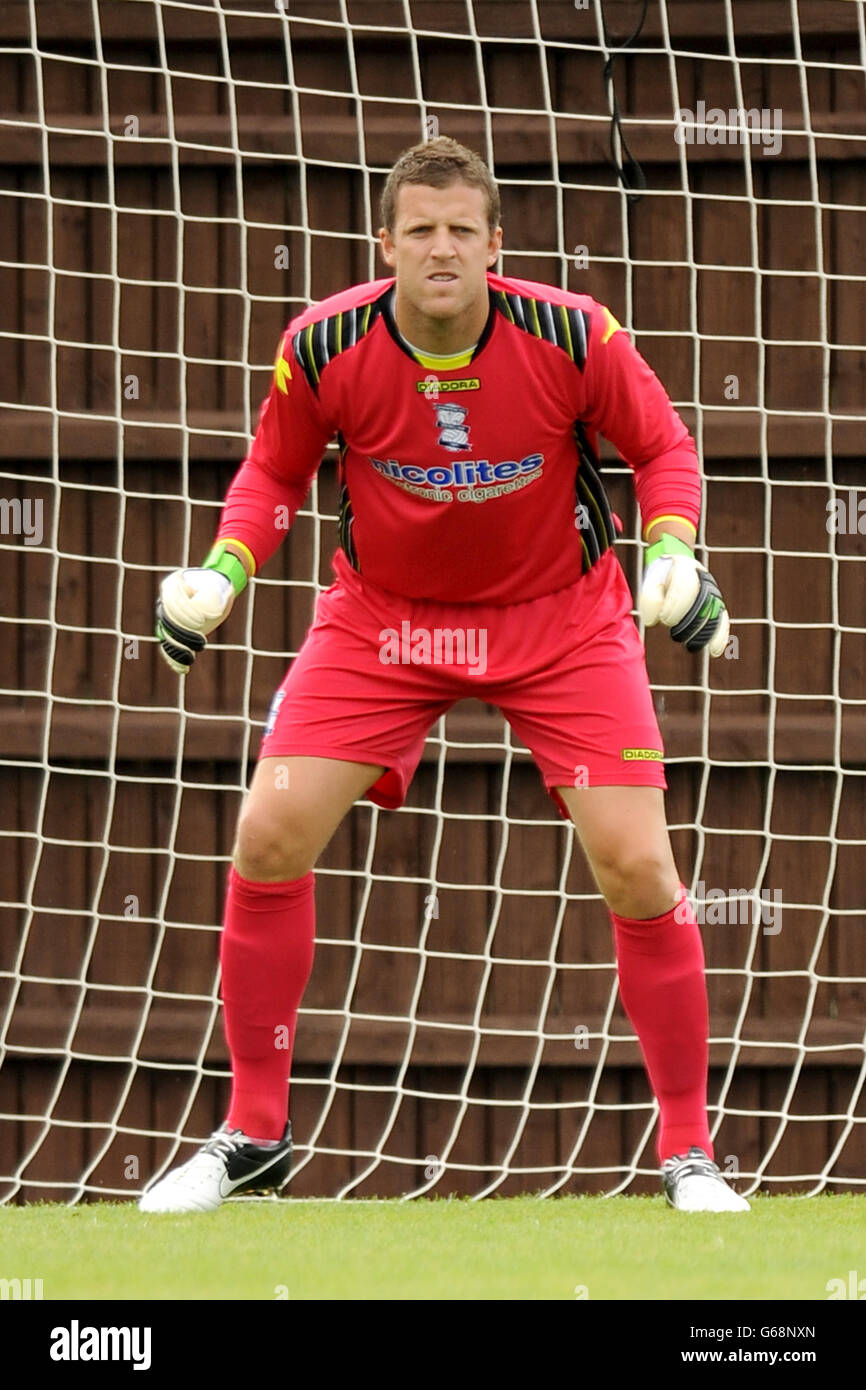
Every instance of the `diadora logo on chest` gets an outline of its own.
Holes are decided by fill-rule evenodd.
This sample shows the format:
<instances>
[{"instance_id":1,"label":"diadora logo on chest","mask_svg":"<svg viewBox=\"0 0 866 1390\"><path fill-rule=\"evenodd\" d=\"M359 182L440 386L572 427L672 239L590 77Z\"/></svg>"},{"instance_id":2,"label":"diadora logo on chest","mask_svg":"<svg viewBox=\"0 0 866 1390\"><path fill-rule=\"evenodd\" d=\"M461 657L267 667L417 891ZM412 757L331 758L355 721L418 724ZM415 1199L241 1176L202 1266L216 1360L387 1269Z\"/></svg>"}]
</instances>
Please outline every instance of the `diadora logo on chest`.
<instances>
[{"instance_id":1,"label":"diadora logo on chest","mask_svg":"<svg viewBox=\"0 0 866 1390\"><path fill-rule=\"evenodd\" d=\"M446 395L461 392L480 390L481 385L480 378L476 377L447 380L441 380L432 373L423 380L416 382L416 392L425 394L429 399L436 400L439 395Z\"/></svg>"}]
</instances>

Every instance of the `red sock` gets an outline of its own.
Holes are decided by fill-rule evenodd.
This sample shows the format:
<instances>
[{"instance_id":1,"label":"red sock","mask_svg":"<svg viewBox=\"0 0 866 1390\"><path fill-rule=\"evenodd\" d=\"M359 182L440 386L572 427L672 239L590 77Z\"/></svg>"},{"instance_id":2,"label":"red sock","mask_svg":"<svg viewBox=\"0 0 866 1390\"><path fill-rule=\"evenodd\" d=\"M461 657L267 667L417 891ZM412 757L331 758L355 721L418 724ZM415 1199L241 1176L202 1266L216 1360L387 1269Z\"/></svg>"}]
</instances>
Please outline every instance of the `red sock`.
<instances>
[{"instance_id":1,"label":"red sock","mask_svg":"<svg viewBox=\"0 0 866 1390\"><path fill-rule=\"evenodd\" d=\"M685 1154L692 1145L700 1146L713 1158L706 1109L708 1054L708 1012L702 939L683 885L680 900L669 912L648 920L625 919L612 913L622 1002L640 1040L649 1080L662 1112L657 1147L660 1163L675 1154Z\"/></svg>"},{"instance_id":2,"label":"red sock","mask_svg":"<svg viewBox=\"0 0 866 1390\"><path fill-rule=\"evenodd\" d=\"M232 1060L233 1084L228 1125L265 1140L282 1138L287 1123L290 1068L298 1008L312 968L315 930L314 873L295 881L279 883L256 883L243 878L230 868L220 950L225 1032Z\"/></svg>"}]
</instances>

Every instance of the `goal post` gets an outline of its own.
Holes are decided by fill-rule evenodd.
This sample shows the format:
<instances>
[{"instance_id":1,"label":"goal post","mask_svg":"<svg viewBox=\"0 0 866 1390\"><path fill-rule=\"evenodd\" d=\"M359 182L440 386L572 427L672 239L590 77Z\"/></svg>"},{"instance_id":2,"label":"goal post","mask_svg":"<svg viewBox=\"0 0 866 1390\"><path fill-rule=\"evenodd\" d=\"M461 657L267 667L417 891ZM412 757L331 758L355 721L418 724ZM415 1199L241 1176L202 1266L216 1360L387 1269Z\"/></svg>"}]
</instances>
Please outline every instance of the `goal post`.
<instances>
[{"instance_id":1,"label":"goal post","mask_svg":"<svg viewBox=\"0 0 866 1390\"><path fill-rule=\"evenodd\" d=\"M866 312L863 104L866 34L860 0L810 2L565 0L92 0L75 6L16 0L0 13L1 266L7 311L0 332L0 710L0 1202L131 1197L221 1121L229 1089L218 980L218 931L233 830L273 692L301 644L337 542L338 489L332 448L283 546L249 588L183 684L160 661L151 629L159 577L208 551L226 488L250 441L282 328L311 301L386 271L377 257L377 201L388 169L405 146L441 132L476 147L489 161L503 193L504 273L585 292L609 305L658 374L698 442L706 479L701 541L733 615L723 658L690 657L661 631L647 633L648 667L667 753L669 825L705 941L711 1016L710 1120L720 1168L746 1192L862 1191L866 1178L864 662ZM618 994L609 919L570 829L557 815L529 756L495 709L466 701L433 727L405 807L392 812L359 802L317 866L317 957L298 1023L292 1084L295 1198L656 1191L655 1107ZM634 587L642 548L629 468L606 448L604 484L625 528L617 550Z\"/></svg>"}]
</instances>

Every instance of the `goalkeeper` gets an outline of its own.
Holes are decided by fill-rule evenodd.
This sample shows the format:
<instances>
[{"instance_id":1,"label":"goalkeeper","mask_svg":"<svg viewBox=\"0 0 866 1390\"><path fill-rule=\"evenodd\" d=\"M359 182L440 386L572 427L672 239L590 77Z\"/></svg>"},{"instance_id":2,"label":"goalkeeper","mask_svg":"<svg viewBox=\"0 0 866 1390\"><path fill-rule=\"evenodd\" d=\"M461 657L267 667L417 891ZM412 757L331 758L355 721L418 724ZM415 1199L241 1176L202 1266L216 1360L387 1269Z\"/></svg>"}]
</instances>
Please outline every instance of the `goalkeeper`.
<instances>
[{"instance_id":1,"label":"goalkeeper","mask_svg":"<svg viewBox=\"0 0 866 1390\"><path fill-rule=\"evenodd\" d=\"M708 1013L701 937L673 859L665 820L663 751L629 589L614 549L617 527L596 470L596 440L603 433L631 466L648 549L637 608L646 624L663 623L689 652L723 653L729 619L715 580L693 554L701 500L696 447L662 387L609 310L589 297L492 273L502 241L498 190L484 161L451 139L439 138L404 152L389 175L382 198L381 254L394 275L335 294L293 320L280 341L272 385L250 451L228 490L214 547L200 568L175 571L161 585L157 629L163 654L185 676L237 597L276 549L311 485L329 440L339 441L341 496L334 584L320 595L304 644L272 702L256 770L239 819L221 937L222 991L234 1086L225 1123L190 1160L146 1191L140 1206L150 1212L211 1210L233 1193L281 1188L290 1169L289 1074L297 1014L312 965L315 929L313 866L345 814L364 795L387 809L402 805L432 723L462 697L495 703L530 750L561 813L571 819L612 918L621 997L638 1038L660 1114L657 1150L668 1203L691 1212L748 1210L714 1164L707 1117Z\"/></svg>"}]
</instances>

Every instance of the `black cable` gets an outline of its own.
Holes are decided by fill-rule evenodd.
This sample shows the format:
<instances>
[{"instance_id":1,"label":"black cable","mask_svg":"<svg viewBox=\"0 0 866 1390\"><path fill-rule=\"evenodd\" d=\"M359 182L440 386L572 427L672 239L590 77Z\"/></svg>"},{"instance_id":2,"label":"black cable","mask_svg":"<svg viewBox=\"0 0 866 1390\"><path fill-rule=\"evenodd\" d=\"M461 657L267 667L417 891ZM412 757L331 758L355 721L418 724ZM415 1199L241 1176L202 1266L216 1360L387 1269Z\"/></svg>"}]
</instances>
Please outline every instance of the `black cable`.
<instances>
[{"instance_id":1,"label":"black cable","mask_svg":"<svg viewBox=\"0 0 866 1390\"><path fill-rule=\"evenodd\" d=\"M627 49L640 35L647 14L648 0L642 0L641 14L634 31L611 51L604 65L603 78L611 108L610 145L611 159L629 203L638 201L647 187L643 170L631 153L622 130L621 118L616 96L614 80L614 65L616 57ZM610 36L605 16L605 0L599 0L604 44L606 49L611 50ZM616 158L615 131L619 134L622 157L622 163Z\"/></svg>"}]
</instances>

